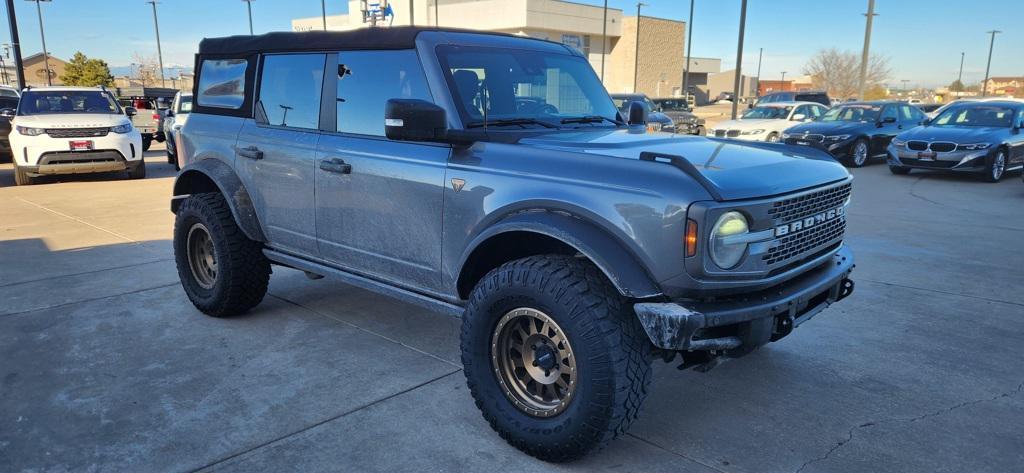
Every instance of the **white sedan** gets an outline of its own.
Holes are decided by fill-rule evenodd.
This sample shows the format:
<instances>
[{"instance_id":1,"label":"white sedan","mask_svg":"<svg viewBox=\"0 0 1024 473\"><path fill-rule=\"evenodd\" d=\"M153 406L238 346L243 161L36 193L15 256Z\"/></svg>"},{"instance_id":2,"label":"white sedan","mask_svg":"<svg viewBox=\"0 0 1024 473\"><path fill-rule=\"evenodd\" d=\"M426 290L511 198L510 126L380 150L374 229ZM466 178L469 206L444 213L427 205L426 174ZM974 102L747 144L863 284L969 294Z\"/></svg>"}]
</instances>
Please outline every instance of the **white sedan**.
<instances>
[{"instance_id":1,"label":"white sedan","mask_svg":"<svg viewBox=\"0 0 1024 473\"><path fill-rule=\"evenodd\" d=\"M829 109L821 104L811 102L775 102L759 105L744 112L738 120L730 120L719 123L707 131L708 137L729 138L752 141L778 142L784 130L801 122L812 120L824 114Z\"/></svg>"}]
</instances>

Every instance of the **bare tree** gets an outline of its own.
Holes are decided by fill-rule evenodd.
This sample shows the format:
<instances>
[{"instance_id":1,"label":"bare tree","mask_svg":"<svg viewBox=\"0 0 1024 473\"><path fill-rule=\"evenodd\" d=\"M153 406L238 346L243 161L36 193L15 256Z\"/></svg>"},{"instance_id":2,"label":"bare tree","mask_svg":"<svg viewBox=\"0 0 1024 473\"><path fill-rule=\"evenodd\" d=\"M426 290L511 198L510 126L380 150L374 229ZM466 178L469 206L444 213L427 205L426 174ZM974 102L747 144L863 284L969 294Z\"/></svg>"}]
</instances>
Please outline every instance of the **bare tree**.
<instances>
[{"instance_id":1,"label":"bare tree","mask_svg":"<svg viewBox=\"0 0 1024 473\"><path fill-rule=\"evenodd\" d=\"M844 99L857 96L858 90L858 82L860 62L860 58L856 53L847 51L840 51L834 48L819 50L808 62L804 68L804 73L810 76L815 87L826 90L830 96ZM866 89L871 89L882 84L889 77L891 72L888 63L888 57L872 55L869 59L866 77Z\"/></svg>"},{"instance_id":2,"label":"bare tree","mask_svg":"<svg viewBox=\"0 0 1024 473\"><path fill-rule=\"evenodd\" d=\"M155 57L151 55L148 56L135 51L132 55L132 62L130 79L140 83L143 88L149 85L156 84L159 70Z\"/></svg>"}]
</instances>

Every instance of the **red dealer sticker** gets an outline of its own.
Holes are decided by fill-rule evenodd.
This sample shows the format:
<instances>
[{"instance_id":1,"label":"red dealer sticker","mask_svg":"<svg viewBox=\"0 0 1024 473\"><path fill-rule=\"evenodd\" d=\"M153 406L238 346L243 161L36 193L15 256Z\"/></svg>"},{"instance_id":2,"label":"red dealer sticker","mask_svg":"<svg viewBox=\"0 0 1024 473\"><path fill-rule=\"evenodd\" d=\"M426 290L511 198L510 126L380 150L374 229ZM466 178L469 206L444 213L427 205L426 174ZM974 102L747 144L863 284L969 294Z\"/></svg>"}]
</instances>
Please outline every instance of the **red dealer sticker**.
<instances>
[{"instance_id":1,"label":"red dealer sticker","mask_svg":"<svg viewBox=\"0 0 1024 473\"><path fill-rule=\"evenodd\" d=\"M75 140L70 142L70 151L82 151L93 150L94 142L90 140Z\"/></svg>"}]
</instances>

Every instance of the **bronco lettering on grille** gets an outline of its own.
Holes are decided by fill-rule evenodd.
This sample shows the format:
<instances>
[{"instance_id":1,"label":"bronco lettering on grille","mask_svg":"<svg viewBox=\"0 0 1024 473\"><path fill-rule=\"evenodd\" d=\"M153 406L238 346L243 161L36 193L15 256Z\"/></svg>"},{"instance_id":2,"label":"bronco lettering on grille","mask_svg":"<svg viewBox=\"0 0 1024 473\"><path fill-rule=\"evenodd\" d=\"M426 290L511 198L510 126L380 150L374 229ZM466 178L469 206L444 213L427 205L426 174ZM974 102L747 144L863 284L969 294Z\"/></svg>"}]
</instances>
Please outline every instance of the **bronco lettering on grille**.
<instances>
[{"instance_id":1,"label":"bronco lettering on grille","mask_svg":"<svg viewBox=\"0 0 1024 473\"><path fill-rule=\"evenodd\" d=\"M775 227L774 234L777 237L797 232L808 229L837 218L843 218L845 214L845 207L839 207L793 222Z\"/></svg>"}]
</instances>

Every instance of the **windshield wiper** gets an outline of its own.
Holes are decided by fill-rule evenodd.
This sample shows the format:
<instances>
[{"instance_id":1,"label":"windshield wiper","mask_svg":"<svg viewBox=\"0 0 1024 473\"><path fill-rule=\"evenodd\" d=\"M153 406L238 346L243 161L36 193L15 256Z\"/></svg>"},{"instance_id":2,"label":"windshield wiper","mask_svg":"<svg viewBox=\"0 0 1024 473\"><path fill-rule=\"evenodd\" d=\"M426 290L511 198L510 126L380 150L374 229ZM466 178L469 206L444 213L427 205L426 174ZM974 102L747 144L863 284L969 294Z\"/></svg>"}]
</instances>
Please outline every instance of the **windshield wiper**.
<instances>
[{"instance_id":1,"label":"windshield wiper","mask_svg":"<svg viewBox=\"0 0 1024 473\"><path fill-rule=\"evenodd\" d=\"M554 124L533 118L509 118L507 119L500 119L474 122L468 123L465 128L473 128L495 126L536 125L540 125L546 128L558 128Z\"/></svg>"},{"instance_id":2,"label":"windshield wiper","mask_svg":"<svg viewBox=\"0 0 1024 473\"><path fill-rule=\"evenodd\" d=\"M562 119L561 122L563 124L578 123L597 123L601 122L606 121L619 125L623 124L621 121L598 115L589 115L587 116L573 117Z\"/></svg>"}]
</instances>

